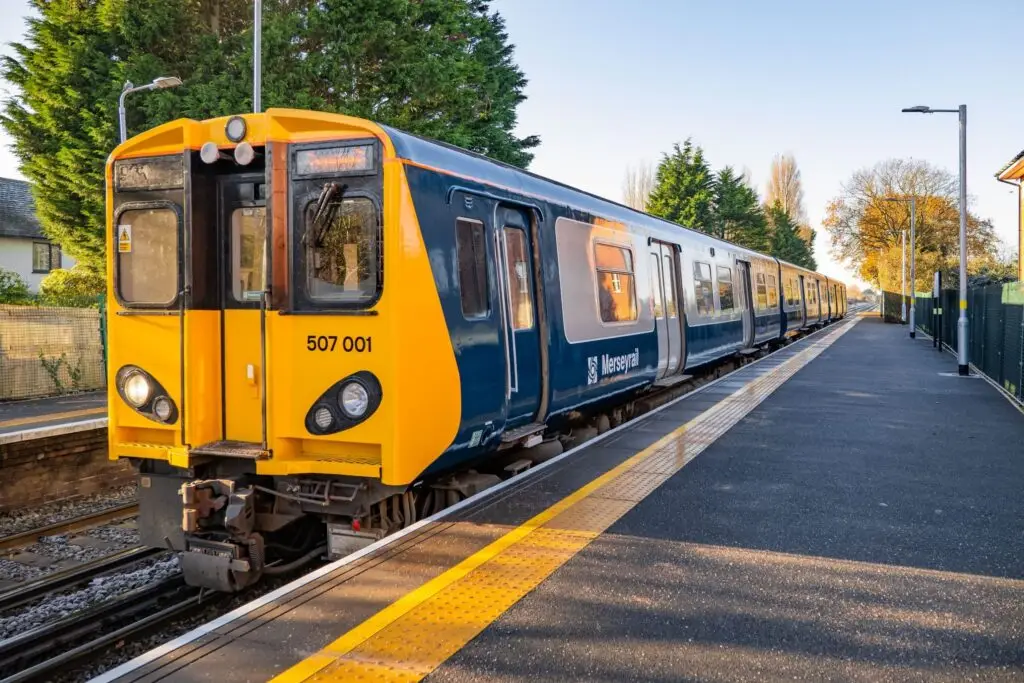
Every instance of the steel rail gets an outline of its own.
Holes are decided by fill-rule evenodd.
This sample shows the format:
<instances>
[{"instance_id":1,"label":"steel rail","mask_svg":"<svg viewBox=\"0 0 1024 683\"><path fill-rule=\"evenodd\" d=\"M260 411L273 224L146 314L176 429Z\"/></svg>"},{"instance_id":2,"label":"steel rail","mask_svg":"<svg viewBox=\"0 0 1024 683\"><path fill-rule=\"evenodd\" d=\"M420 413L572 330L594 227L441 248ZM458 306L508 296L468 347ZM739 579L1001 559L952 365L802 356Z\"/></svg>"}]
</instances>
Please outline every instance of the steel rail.
<instances>
[{"instance_id":1,"label":"steel rail","mask_svg":"<svg viewBox=\"0 0 1024 683\"><path fill-rule=\"evenodd\" d=\"M62 672L103 652L125 640L142 636L170 620L200 606L200 591L185 586L181 576L176 576L129 591L110 601L93 606L63 619L0 642L0 675L5 676L0 683L13 683L32 680L49 680L57 673ZM128 624L107 632L103 631L122 624ZM53 651L60 652L56 656L46 657Z\"/></svg>"},{"instance_id":2,"label":"steel rail","mask_svg":"<svg viewBox=\"0 0 1024 683\"><path fill-rule=\"evenodd\" d=\"M136 515L138 511L138 503L128 503L94 512L11 535L0 537L0 551L29 545L37 541L39 537L71 532L93 527L115 520Z\"/></svg>"},{"instance_id":3,"label":"steel rail","mask_svg":"<svg viewBox=\"0 0 1024 683\"><path fill-rule=\"evenodd\" d=\"M14 587L0 593L0 613L16 608L33 601L45 595L69 588L124 567L167 551L165 549L135 546L89 562L47 575Z\"/></svg>"}]
</instances>

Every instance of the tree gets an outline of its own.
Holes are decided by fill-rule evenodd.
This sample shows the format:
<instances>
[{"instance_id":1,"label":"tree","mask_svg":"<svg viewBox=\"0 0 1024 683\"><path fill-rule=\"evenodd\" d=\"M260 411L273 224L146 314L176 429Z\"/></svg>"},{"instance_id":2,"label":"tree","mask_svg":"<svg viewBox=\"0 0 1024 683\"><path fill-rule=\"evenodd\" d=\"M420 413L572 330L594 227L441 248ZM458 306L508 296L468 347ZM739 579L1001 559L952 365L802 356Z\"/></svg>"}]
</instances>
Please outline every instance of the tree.
<instances>
[{"instance_id":1,"label":"tree","mask_svg":"<svg viewBox=\"0 0 1024 683\"><path fill-rule=\"evenodd\" d=\"M807 226L809 223L804 203L801 173L793 156L789 154L775 155L771 163L769 177L766 190L765 203L766 207L771 207L777 203L790 217L798 226Z\"/></svg>"},{"instance_id":2,"label":"tree","mask_svg":"<svg viewBox=\"0 0 1024 683\"><path fill-rule=\"evenodd\" d=\"M776 202L768 208L767 215L772 232L771 247L771 254L778 258L815 271L817 265L808 245L798 234L798 227L780 203Z\"/></svg>"},{"instance_id":3,"label":"tree","mask_svg":"<svg viewBox=\"0 0 1024 683\"><path fill-rule=\"evenodd\" d=\"M763 252L769 250L770 240L766 218L761 206L757 194L742 175L737 175L732 167L726 166L717 173L715 185L714 213L715 217L713 235L732 241L745 247Z\"/></svg>"},{"instance_id":4,"label":"tree","mask_svg":"<svg viewBox=\"0 0 1024 683\"><path fill-rule=\"evenodd\" d=\"M693 144L691 139L687 139L682 146L676 143L671 154L664 155L657 169L654 188L649 197L647 207L648 212L692 229L710 233L714 227L714 177L701 148Z\"/></svg>"},{"instance_id":5,"label":"tree","mask_svg":"<svg viewBox=\"0 0 1024 683\"><path fill-rule=\"evenodd\" d=\"M236 0L32 0L37 16L30 19L27 36L0 65L0 73L14 87L0 122L12 137L23 174L31 181L42 231L85 266L101 273L104 266L103 164L117 141L117 99L125 79L142 84L159 75L178 75L186 85L173 91L148 93L132 99L128 119L130 130L139 131L180 116L200 119L251 110L251 1ZM515 63L503 20L484 0L266 0L264 8L263 55L263 105L318 109L364 117L470 149L514 165L527 166L539 138L514 136L517 106L524 100L525 77Z\"/></svg>"},{"instance_id":6,"label":"tree","mask_svg":"<svg viewBox=\"0 0 1024 683\"><path fill-rule=\"evenodd\" d=\"M648 199L654 186L654 171L650 164L642 163L635 167L628 167L626 173L623 184L623 199L625 204L639 211L646 211Z\"/></svg>"},{"instance_id":7,"label":"tree","mask_svg":"<svg viewBox=\"0 0 1024 683\"><path fill-rule=\"evenodd\" d=\"M910 201L888 202L887 198L916 199L917 282L914 287L923 291L931 289L932 272L942 270L945 284L953 286L958 282L959 236L958 179L948 171L919 160L890 159L854 173L842 187L842 193L829 203L823 224L830 236L832 251L836 257L857 267L862 280L881 284L883 289L899 291L900 286L902 250L900 246L901 234L910 228ZM983 264L992 260L997 243L991 223L968 213L968 270L976 272Z\"/></svg>"},{"instance_id":8,"label":"tree","mask_svg":"<svg viewBox=\"0 0 1024 683\"><path fill-rule=\"evenodd\" d=\"M0 304L22 304L30 302L32 297L27 284L16 272L10 271L0 268Z\"/></svg>"}]
</instances>

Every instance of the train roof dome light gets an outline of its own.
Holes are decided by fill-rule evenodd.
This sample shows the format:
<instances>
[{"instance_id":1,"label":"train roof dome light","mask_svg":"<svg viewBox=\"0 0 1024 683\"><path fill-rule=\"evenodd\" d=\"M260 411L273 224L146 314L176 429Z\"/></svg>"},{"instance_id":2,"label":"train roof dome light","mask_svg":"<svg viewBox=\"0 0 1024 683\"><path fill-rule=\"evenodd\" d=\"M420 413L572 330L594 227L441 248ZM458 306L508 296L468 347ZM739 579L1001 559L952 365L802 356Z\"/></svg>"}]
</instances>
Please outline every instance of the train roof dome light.
<instances>
[{"instance_id":1,"label":"train roof dome light","mask_svg":"<svg viewBox=\"0 0 1024 683\"><path fill-rule=\"evenodd\" d=\"M232 116L227 122L225 126L225 135L231 142L238 143L242 141L245 137L247 132L247 127L245 119L239 116Z\"/></svg>"}]
</instances>

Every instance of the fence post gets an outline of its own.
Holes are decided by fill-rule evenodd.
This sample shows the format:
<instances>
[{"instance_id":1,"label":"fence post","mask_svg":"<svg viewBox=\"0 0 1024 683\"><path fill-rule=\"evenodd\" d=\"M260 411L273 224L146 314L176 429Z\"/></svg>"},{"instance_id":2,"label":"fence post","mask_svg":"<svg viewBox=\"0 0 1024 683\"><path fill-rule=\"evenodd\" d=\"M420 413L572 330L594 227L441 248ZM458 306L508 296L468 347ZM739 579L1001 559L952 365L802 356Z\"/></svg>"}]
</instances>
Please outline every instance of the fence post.
<instances>
[{"instance_id":1,"label":"fence post","mask_svg":"<svg viewBox=\"0 0 1024 683\"><path fill-rule=\"evenodd\" d=\"M106 299L105 294L98 295L99 313L99 330L103 354L103 369L104 385L107 376L108 358L107 331L106 306Z\"/></svg>"}]
</instances>

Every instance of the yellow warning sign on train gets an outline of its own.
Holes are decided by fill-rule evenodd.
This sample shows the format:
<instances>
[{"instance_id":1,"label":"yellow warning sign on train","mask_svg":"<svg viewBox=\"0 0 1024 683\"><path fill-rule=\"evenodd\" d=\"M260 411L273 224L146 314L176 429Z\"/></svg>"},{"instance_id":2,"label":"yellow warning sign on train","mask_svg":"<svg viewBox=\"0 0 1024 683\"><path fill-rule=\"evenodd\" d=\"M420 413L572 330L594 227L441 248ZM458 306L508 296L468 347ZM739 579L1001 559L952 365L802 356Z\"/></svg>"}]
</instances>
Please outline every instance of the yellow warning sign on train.
<instances>
[{"instance_id":1,"label":"yellow warning sign on train","mask_svg":"<svg viewBox=\"0 0 1024 683\"><path fill-rule=\"evenodd\" d=\"M132 249L131 225L123 224L118 226L118 236L117 241L119 253L131 253Z\"/></svg>"}]
</instances>

